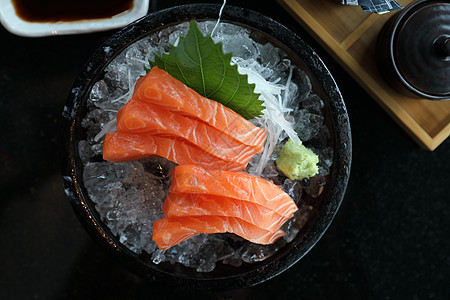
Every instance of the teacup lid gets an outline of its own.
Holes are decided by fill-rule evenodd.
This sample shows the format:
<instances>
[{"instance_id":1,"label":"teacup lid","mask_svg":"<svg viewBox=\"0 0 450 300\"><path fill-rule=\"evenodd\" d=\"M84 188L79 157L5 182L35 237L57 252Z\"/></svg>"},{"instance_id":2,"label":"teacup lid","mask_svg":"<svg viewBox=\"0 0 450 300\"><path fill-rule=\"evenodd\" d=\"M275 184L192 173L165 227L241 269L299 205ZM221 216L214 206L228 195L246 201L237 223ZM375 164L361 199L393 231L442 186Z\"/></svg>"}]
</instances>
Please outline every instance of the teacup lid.
<instances>
[{"instance_id":1,"label":"teacup lid","mask_svg":"<svg viewBox=\"0 0 450 300\"><path fill-rule=\"evenodd\" d=\"M415 89L416 93L421 93L428 98L446 98L450 97L450 3L447 1L419 1L404 10L397 20L397 25L394 34L393 53L396 64L397 70L403 78L408 88Z\"/></svg>"}]
</instances>

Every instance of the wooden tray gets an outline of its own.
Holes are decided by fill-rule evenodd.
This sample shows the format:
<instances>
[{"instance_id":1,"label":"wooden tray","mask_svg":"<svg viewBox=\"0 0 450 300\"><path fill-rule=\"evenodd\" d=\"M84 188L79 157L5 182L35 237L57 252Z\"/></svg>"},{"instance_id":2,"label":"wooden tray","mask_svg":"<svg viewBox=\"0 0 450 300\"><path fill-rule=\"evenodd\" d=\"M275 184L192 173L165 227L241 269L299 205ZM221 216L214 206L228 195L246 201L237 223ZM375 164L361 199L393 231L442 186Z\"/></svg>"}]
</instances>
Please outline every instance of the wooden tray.
<instances>
[{"instance_id":1,"label":"wooden tray","mask_svg":"<svg viewBox=\"0 0 450 300\"><path fill-rule=\"evenodd\" d=\"M401 94L392 89L384 80L379 73L375 61L375 52L376 40L379 32L385 23L394 13L379 15L373 13L365 14L359 6L351 6L343 5L337 0L278 0L282 6L292 14L306 30L308 30L341 65L395 120L417 143L428 150L433 150L443 142L450 134L450 101L433 101L408 97ZM396 0L403 6L410 4L414 0Z\"/></svg>"}]
</instances>

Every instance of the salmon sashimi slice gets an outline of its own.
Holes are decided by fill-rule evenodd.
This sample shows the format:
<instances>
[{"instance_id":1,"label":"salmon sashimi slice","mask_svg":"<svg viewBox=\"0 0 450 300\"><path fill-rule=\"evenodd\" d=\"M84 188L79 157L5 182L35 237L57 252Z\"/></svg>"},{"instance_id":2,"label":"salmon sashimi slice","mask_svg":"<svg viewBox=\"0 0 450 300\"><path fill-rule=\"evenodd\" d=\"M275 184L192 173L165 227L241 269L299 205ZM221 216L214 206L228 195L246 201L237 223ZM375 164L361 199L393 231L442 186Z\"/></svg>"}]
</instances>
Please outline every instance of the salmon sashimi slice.
<instances>
[{"instance_id":1,"label":"salmon sashimi slice","mask_svg":"<svg viewBox=\"0 0 450 300\"><path fill-rule=\"evenodd\" d=\"M167 218L193 216L221 216L232 217L240 219L256 226L272 232L277 231L288 219L272 210L252 202L243 201L225 197L203 194L170 193L166 199L163 206L164 216Z\"/></svg>"},{"instance_id":2,"label":"salmon sashimi slice","mask_svg":"<svg viewBox=\"0 0 450 300\"><path fill-rule=\"evenodd\" d=\"M273 232L265 230L237 218L217 216L199 216L195 217L185 217L167 218L158 220L153 223L153 239L160 250L165 250L190 238L195 235L202 233L208 234L217 233L233 233L254 243L261 244L271 244L284 235L284 231L280 230Z\"/></svg>"},{"instance_id":3,"label":"salmon sashimi slice","mask_svg":"<svg viewBox=\"0 0 450 300\"><path fill-rule=\"evenodd\" d=\"M188 87L183 83L170 75L165 71L154 66L146 75L138 79L134 89L133 98L160 106L166 110L175 111L179 113L202 121L219 130L226 132L239 141L246 145L254 148L257 153L262 152L266 137L266 130L256 126L232 110L220 103L202 96Z\"/></svg>"},{"instance_id":4,"label":"salmon sashimi slice","mask_svg":"<svg viewBox=\"0 0 450 300\"><path fill-rule=\"evenodd\" d=\"M197 165L182 165L175 168L172 174L172 183L169 188L169 192L178 193L195 193L213 195L231 198L238 200L253 202L270 209L285 217L290 218L298 209L296 205L289 195L276 185L260 177L254 176L244 172L233 172L221 170L209 170Z\"/></svg>"},{"instance_id":5,"label":"salmon sashimi slice","mask_svg":"<svg viewBox=\"0 0 450 300\"><path fill-rule=\"evenodd\" d=\"M209 169L221 169L238 171L242 170L245 166L236 162L224 160L216 157L194 145L178 139L165 137L139 134L114 132L106 134L103 146L103 158L108 161L115 162L121 162L137 160L150 157L159 156L164 157L178 164L197 164Z\"/></svg>"},{"instance_id":6,"label":"salmon sashimi slice","mask_svg":"<svg viewBox=\"0 0 450 300\"><path fill-rule=\"evenodd\" d=\"M194 144L206 151L218 157L228 160L235 161L246 166L250 160L256 153L254 149L245 145L229 136L226 132L218 130L205 123L195 119L189 118L172 111L165 110L157 106L132 99L120 109L117 118L117 132L123 132L138 133L165 136L173 136Z\"/></svg>"}]
</instances>

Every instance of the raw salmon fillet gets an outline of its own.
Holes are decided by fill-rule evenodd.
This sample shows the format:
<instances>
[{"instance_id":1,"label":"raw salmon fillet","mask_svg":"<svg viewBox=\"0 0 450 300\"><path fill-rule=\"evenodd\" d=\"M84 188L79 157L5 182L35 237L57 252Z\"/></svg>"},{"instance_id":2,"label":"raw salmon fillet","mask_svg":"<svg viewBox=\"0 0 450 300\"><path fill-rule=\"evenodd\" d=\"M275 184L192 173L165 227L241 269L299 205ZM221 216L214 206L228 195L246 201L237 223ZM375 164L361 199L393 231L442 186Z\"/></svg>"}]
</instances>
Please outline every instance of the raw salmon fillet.
<instances>
[{"instance_id":1,"label":"raw salmon fillet","mask_svg":"<svg viewBox=\"0 0 450 300\"><path fill-rule=\"evenodd\" d=\"M252 202L270 209L287 218L291 218L298 209L296 205L289 195L276 185L260 177L253 176L244 172L234 172L219 170L209 170L197 165L182 165L175 167L172 176L172 183L169 189L170 193L194 193L212 195L231 198L238 200Z\"/></svg>"},{"instance_id":2,"label":"raw salmon fillet","mask_svg":"<svg viewBox=\"0 0 450 300\"><path fill-rule=\"evenodd\" d=\"M254 148L257 153L262 152L266 136L266 130L256 126L235 112L220 103L204 97L188 87L185 84L174 78L165 71L154 66L148 73L137 81L133 95L133 98L153 104L157 105L166 110L179 112L177 113L200 120L221 131L223 131L230 135L235 139L246 145Z\"/></svg>"},{"instance_id":3,"label":"raw salmon fillet","mask_svg":"<svg viewBox=\"0 0 450 300\"><path fill-rule=\"evenodd\" d=\"M236 140L226 133L215 128L201 121L184 116L176 112L164 110L158 106L141 101L132 99L120 109L117 118L116 132L125 132L172 137L176 137L196 145L205 151L223 159L233 161L243 165L243 170L250 160L256 153L254 148L247 146Z\"/></svg>"},{"instance_id":4,"label":"raw salmon fillet","mask_svg":"<svg viewBox=\"0 0 450 300\"><path fill-rule=\"evenodd\" d=\"M167 218L193 216L221 216L232 217L240 219L263 229L273 232L278 230L288 219L272 210L252 202L237 200L232 198L203 194L177 193L170 193L166 199L163 206L164 216Z\"/></svg>"},{"instance_id":5,"label":"raw salmon fillet","mask_svg":"<svg viewBox=\"0 0 450 300\"><path fill-rule=\"evenodd\" d=\"M272 232L262 229L249 223L236 218L217 216L200 216L196 217L185 217L167 218L158 220L153 223L153 239L156 243L159 249L164 250L168 249L173 246L186 240L195 235L202 233L208 234L215 233L221 233L230 232L242 237L254 243L261 244L271 244L284 235L284 231L280 230Z\"/></svg>"},{"instance_id":6,"label":"raw salmon fillet","mask_svg":"<svg viewBox=\"0 0 450 300\"><path fill-rule=\"evenodd\" d=\"M121 162L137 160L150 157L159 156L164 157L179 164L197 164L209 169L222 169L238 171L243 170L243 165L235 162L221 159L206 152L194 145L179 139L167 137L138 134L115 132L106 134L103 146L103 158L108 161L115 162Z\"/></svg>"}]
</instances>

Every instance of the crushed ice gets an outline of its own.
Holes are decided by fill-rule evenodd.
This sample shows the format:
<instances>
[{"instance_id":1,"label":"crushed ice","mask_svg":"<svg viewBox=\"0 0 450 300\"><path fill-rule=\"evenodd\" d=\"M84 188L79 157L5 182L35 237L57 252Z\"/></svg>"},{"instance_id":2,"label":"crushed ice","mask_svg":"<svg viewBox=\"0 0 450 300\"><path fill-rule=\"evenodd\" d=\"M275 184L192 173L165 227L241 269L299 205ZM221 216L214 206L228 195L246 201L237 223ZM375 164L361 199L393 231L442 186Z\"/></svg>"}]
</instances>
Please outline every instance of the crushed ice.
<instances>
[{"instance_id":1,"label":"crushed ice","mask_svg":"<svg viewBox=\"0 0 450 300\"><path fill-rule=\"evenodd\" d=\"M139 77L145 75L145 67L149 67L148 60L154 58L153 52L160 54L169 50L169 44L175 44L179 36L187 33L190 23L184 22L150 35L134 43L117 56L105 70L105 76L93 86L88 103L88 112L81 125L86 129L86 139L79 142L79 154L84 166L84 184L102 220L126 247L137 253L148 253L155 264L163 262L180 263L199 272L211 272L219 261L237 267L244 263L251 263L261 261L274 254L280 247L293 240L306 222L313 207L303 201L302 192L317 198L322 192L325 180L333 161L333 152L329 144L330 133L324 123L323 101L313 93L311 83L307 74L293 65L284 52L269 43L260 44L251 39L251 30L224 22L219 23L212 37L215 42L223 42L224 53L233 52L232 62L238 65L239 71L248 75L249 81L255 83L255 88L265 102L265 116L251 121L258 125L266 127L269 133L263 154L256 155L245 170L252 174L257 174L277 184L292 197L299 207L298 213L281 228L287 233L274 244L268 246L253 244L232 234L200 234L165 251L158 250L152 239L152 222L163 217L162 204L167 195L171 171L175 164L161 158L149 159L125 163L110 163L102 160L103 136L110 131L115 131L115 120L117 112L131 97L135 83ZM282 142L289 136L297 140L297 133L299 138L317 153L320 159L319 166L320 175L309 180L293 181L279 176L275 163ZM198 22L199 29L205 34L210 33L215 25L213 21Z\"/></svg>"}]
</instances>

